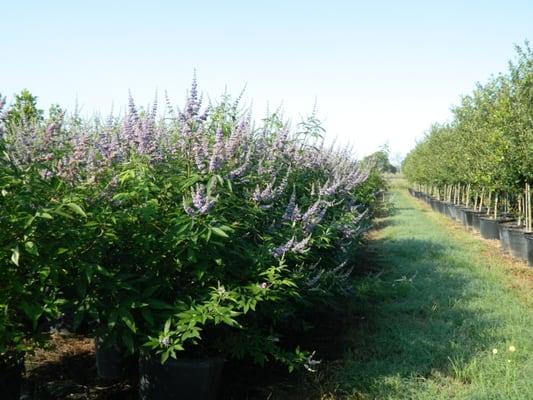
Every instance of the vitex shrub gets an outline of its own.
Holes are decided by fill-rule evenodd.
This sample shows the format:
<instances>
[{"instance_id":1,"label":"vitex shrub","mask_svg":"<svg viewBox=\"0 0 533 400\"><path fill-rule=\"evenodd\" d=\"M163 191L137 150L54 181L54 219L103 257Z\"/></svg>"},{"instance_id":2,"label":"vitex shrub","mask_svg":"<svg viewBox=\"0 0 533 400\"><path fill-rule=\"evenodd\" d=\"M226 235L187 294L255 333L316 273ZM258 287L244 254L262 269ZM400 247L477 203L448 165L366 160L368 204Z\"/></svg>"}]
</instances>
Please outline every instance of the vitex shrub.
<instances>
[{"instance_id":1,"label":"vitex shrub","mask_svg":"<svg viewBox=\"0 0 533 400\"><path fill-rule=\"evenodd\" d=\"M132 352L141 348L165 359L187 355L218 354L236 358L249 357L259 363L273 360L294 367L311 363L309 354L287 339L303 309L332 302L351 288L349 279L354 253L375 203L368 197L380 190L381 179L366 180L372 171L372 163L362 164L353 158L349 150L326 145L315 113L293 130L276 111L255 125L249 110L227 96L204 107L195 80L181 109L167 105L166 113L158 113L157 102L145 110L136 106L131 96L125 117L83 119L76 113L69 115L54 107L46 121L40 117L28 127L23 119L4 122L2 144L16 171L32 168L39 185L46 186L45 198L62 206L63 218L50 224L49 229L59 229L52 253L69 255L59 264L54 289L75 313L76 324L86 320L105 341L122 346Z\"/></svg>"}]
</instances>

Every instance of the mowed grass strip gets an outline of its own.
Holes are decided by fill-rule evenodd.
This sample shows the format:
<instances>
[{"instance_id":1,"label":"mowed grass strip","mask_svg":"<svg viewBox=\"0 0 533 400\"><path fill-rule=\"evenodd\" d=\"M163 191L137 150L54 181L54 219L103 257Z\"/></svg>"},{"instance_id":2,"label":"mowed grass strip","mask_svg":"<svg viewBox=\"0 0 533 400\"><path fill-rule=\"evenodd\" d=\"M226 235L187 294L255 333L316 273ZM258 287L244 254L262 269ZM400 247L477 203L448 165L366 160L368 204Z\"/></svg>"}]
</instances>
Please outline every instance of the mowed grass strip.
<instances>
[{"instance_id":1,"label":"mowed grass strip","mask_svg":"<svg viewBox=\"0 0 533 400\"><path fill-rule=\"evenodd\" d=\"M375 263L381 272L358 283L358 300L362 307L360 320L347 334L347 351L343 361L328 378L328 382L320 382L321 392L317 398L380 399L507 399L527 400L533 398L533 269L502 255L495 244L488 243L465 231L408 194L403 188L394 190L396 212L382 222L384 227L374 233L370 244Z\"/></svg>"}]
</instances>

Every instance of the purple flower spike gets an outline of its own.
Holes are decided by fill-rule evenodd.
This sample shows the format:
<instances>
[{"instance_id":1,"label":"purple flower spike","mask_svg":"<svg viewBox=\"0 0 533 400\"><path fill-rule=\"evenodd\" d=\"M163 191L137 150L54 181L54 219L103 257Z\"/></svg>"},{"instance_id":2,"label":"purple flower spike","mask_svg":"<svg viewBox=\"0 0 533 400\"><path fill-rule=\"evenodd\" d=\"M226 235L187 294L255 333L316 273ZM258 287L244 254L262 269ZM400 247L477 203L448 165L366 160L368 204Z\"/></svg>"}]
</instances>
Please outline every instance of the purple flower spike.
<instances>
[{"instance_id":1,"label":"purple flower spike","mask_svg":"<svg viewBox=\"0 0 533 400\"><path fill-rule=\"evenodd\" d=\"M224 158L224 138L222 128L218 128L216 132L215 138L215 142L212 153L209 165L209 172L214 172L219 169Z\"/></svg>"},{"instance_id":2,"label":"purple flower spike","mask_svg":"<svg viewBox=\"0 0 533 400\"><path fill-rule=\"evenodd\" d=\"M280 258L287 252L292 248L295 238L294 239L294 235L290 240L283 245L280 246L272 250L272 255L277 258Z\"/></svg>"},{"instance_id":3,"label":"purple flower spike","mask_svg":"<svg viewBox=\"0 0 533 400\"><path fill-rule=\"evenodd\" d=\"M288 221L294 222L300 219L301 217L300 211L298 206L296 203L296 195L295 190L294 188L289 201L289 202L284 213L282 217L283 220Z\"/></svg>"},{"instance_id":4,"label":"purple flower spike","mask_svg":"<svg viewBox=\"0 0 533 400\"><path fill-rule=\"evenodd\" d=\"M195 189L191 189L192 199L193 204L196 210L194 214L207 214L214 204L217 198L211 198L206 192L204 185L197 183ZM191 208L184 207L186 212L190 215L193 212Z\"/></svg>"},{"instance_id":5,"label":"purple flower spike","mask_svg":"<svg viewBox=\"0 0 533 400\"><path fill-rule=\"evenodd\" d=\"M311 236L309 236L298 242L294 243L291 249L292 252L302 254L303 254L310 250L307 246L310 240Z\"/></svg>"}]
</instances>

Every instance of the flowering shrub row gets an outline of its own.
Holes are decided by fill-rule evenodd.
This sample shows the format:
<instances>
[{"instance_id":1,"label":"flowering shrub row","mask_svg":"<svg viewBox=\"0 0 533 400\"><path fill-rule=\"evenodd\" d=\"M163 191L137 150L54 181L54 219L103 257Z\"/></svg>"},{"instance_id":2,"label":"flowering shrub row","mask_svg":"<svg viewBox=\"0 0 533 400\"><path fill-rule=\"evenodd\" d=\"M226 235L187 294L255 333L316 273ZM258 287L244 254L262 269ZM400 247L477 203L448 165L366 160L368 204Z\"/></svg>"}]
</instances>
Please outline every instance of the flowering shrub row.
<instances>
[{"instance_id":1,"label":"flowering shrub row","mask_svg":"<svg viewBox=\"0 0 533 400\"><path fill-rule=\"evenodd\" d=\"M460 104L453 108L453 121L442 125L434 125L424 139L409 153L404 162L403 171L410 181L429 193L441 199L474 207L480 210L486 209L496 216L501 209L513 212L531 231L531 198L530 185L533 179L533 54L527 42L523 47L517 47L517 58L510 63L508 72L491 78L487 83L478 85L471 95L463 97Z\"/></svg>"},{"instance_id":2,"label":"flowering shrub row","mask_svg":"<svg viewBox=\"0 0 533 400\"><path fill-rule=\"evenodd\" d=\"M237 358L248 357L261 364L271 359L293 367L310 362L308 354L286 340L288 333L298 330L304 310L328 304L348 292L353 254L374 207L375 198L368 195L379 190L382 182L369 164L363 165L352 158L349 151L325 146L321 137L322 129L313 114L292 131L276 112L266 117L259 126L254 125L250 113L228 97L204 107L194 81L183 108L171 107L161 116L156 103L148 109L139 109L131 98L125 117L83 119L54 105L46 117L37 107L35 97L24 90L8 108L2 98L0 134L0 243L0 353L5 357L28 348L50 322L63 315L74 316L74 325L92 329L107 344L117 344L132 352L143 348L160 355L163 361L184 352L195 354L221 354Z\"/></svg>"}]
</instances>

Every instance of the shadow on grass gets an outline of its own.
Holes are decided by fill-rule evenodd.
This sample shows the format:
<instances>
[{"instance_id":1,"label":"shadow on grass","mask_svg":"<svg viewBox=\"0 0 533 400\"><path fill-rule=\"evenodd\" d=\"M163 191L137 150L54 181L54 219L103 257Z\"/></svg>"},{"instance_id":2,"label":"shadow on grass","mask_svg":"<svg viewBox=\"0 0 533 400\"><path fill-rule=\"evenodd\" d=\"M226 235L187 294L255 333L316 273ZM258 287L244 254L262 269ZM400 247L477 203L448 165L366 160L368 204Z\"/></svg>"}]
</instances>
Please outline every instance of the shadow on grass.
<instances>
[{"instance_id":1,"label":"shadow on grass","mask_svg":"<svg viewBox=\"0 0 533 400\"><path fill-rule=\"evenodd\" d=\"M385 218L377 220L371 224L371 230L381 230L389 226L396 225L396 221L390 218Z\"/></svg>"},{"instance_id":2,"label":"shadow on grass","mask_svg":"<svg viewBox=\"0 0 533 400\"><path fill-rule=\"evenodd\" d=\"M395 394L397 381L414 377L422 379L436 374L445 376L451 374L451 360L457 364L464 364L481 349L489 348L494 339L489 334L494 323L462 305L477 294L470 288L470 280L460 273L461 268L450 259L447 246L428 240L411 239L387 240L372 240L361 254L356 269L358 276L354 277L356 296L345 306L351 313L326 316L315 329L305 348L316 349L318 358L323 360L322 372L314 375L297 375L287 377L284 371L256 370L250 374L262 374L262 384L258 384L257 378L247 381L240 389L249 384L246 396L228 396L224 398L277 399L321 399L328 395L341 397L351 393L365 393L376 399ZM398 223L388 218L387 223ZM254 386L260 390L249 391Z\"/></svg>"},{"instance_id":3,"label":"shadow on grass","mask_svg":"<svg viewBox=\"0 0 533 400\"><path fill-rule=\"evenodd\" d=\"M349 335L351 339L343 367L338 369L334 381L347 393L357 392L385 396L394 395L399 380L415 377L424 378L434 375L447 375L451 373L451 363L464 364L482 349L489 348L496 338L491 336L495 322L469 309L465 304L477 296L470 279L462 274L461 262L449 257L449 247L429 240L409 239L371 241L370 248L376 256L375 263L382 266L382 274L358 282L358 300L364 320L360 323L353 325Z\"/></svg>"}]
</instances>

